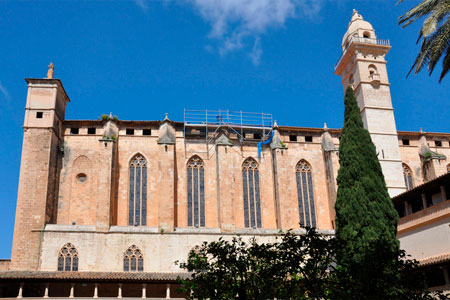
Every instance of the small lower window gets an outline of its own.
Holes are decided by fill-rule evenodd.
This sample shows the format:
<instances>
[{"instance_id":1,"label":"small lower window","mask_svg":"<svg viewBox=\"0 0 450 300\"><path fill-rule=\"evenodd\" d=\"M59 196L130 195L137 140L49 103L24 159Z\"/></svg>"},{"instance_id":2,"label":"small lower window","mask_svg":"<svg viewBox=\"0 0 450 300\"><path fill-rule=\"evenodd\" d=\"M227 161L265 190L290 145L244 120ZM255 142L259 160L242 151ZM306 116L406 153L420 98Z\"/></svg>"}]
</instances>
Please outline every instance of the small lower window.
<instances>
[{"instance_id":1,"label":"small lower window","mask_svg":"<svg viewBox=\"0 0 450 300\"><path fill-rule=\"evenodd\" d=\"M402 144L405 145L410 145L410 140L408 139L402 139Z\"/></svg>"},{"instance_id":2,"label":"small lower window","mask_svg":"<svg viewBox=\"0 0 450 300\"><path fill-rule=\"evenodd\" d=\"M96 128L88 128L88 134L96 134Z\"/></svg>"},{"instance_id":3,"label":"small lower window","mask_svg":"<svg viewBox=\"0 0 450 300\"><path fill-rule=\"evenodd\" d=\"M43 112L36 112L36 118L43 118Z\"/></svg>"},{"instance_id":4,"label":"small lower window","mask_svg":"<svg viewBox=\"0 0 450 300\"><path fill-rule=\"evenodd\" d=\"M78 271L78 252L76 248L70 243L66 243L60 250L58 256L57 270L60 271Z\"/></svg>"},{"instance_id":5,"label":"small lower window","mask_svg":"<svg viewBox=\"0 0 450 300\"><path fill-rule=\"evenodd\" d=\"M124 263L123 268L124 272L142 272L144 271L143 260L143 255L141 251L136 245L131 245L126 251L124 255Z\"/></svg>"},{"instance_id":6,"label":"small lower window","mask_svg":"<svg viewBox=\"0 0 450 300\"><path fill-rule=\"evenodd\" d=\"M311 136L305 136L305 142L313 142L313 137Z\"/></svg>"},{"instance_id":7,"label":"small lower window","mask_svg":"<svg viewBox=\"0 0 450 300\"><path fill-rule=\"evenodd\" d=\"M438 147L442 147L442 141L437 141L439 140L435 141L435 146Z\"/></svg>"},{"instance_id":8,"label":"small lower window","mask_svg":"<svg viewBox=\"0 0 450 300\"><path fill-rule=\"evenodd\" d=\"M148 136L152 135L151 134L151 130L149 129L143 129L143 135Z\"/></svg>"},{"instance_id":9,"label":"small lower window","mask_svg":"<svg viewBox=\"0 0 450 300\"><path fill-rule=\"evenodd\" d=\"M297 140L297 136L295 135L290 135L289 137L289 141L294 142L298 141Z\"/></svg>"},{"instance_id":10,"label":"small lower window","mask_svg":"<svg viewBox=\"0 0 450 300\"><path fill-rule=\"evenodd\" d=\"M79 134L79 128L71 128L70 130L70 134Z\"/></svg>"},{"instance_id":11,"label":"small lower window","mask_svg":"<svg viewBox=\"0 0 450 300\"><path fill-rule=\"evenodd\" d=\"M126 131L126 135L134 135L134 129L127 128Z\"/></svg>"}]
</instances>

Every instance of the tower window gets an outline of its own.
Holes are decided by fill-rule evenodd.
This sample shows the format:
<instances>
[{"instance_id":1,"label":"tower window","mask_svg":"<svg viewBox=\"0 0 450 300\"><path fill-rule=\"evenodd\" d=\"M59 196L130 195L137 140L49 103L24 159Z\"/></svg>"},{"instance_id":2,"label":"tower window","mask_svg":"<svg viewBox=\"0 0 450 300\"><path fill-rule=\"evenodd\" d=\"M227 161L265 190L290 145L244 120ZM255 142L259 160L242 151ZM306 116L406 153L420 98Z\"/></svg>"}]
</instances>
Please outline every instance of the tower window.
<instances>
[{"instance_id":1,"label":"tower window","mask_svg":"<svg viewBox=\"0 0 450 300\"><path fill-rule=\"evenodd\" d=\"M435 141L435 146L438 147L442 147L442 141L438 140Z\"/></svg>"},{"instance_id":2,"label":"tower window","mask_svg":"<svg viewBox=\"0 0 450 300\"><path fill-rule=\"evenodd\" d=\"M296 179L297 183L298 203L299 209L300 227L316 227L315 208L313 186L312 180L311 167L305 160L301 160L296 167Z\"/></svg>"},{"instance_id":3,"label":"tower window","mask_svg":"<svg viewBox=\"0 0 450 300\"><path fill-rule=\"evenodd\" d=\"M43 118L43 112L36 112L36 118Z\"/></svg>"},{"instance_id":4,"label":"tower window","mask_svg":"<svg viewBox=\"0 0 450 300\"><path fill-rule=\"evenodd\" d=\"M70 130L70 134L79 134L79 128L71 128Z\"/></svg>"},{"instance_id":5,"label":"tower window","mask_svg":"<svg viewBox=\"0 0 450 300\"><path fill-rule=\"evenodd\" d=\"M410 140L408 139L402 139L402 144L405 145L410 145Z\"/></svg>"},{"instance_id":6,"label":"tower window","mask_svg":"<svg viewBox=\"0 0 450 300\"><path fill-rule=\"evenodd\" d=\"M88 134L96 134L96 128L88 128Z\"/></svg>"},{"instance_id":7,"label":"tower window","mask_svg":"<svg viewBox=\"0 0 450 300\"><path fill-rule=\"evenodd\" d=\"M152 135L151 134L151 130L149 129L143 129L143 135L148 136Z\"/></svg>"},{"instance_id":8,"label":"tower window","mask_svg":"<svg viewBox=\"0 0 450 300\"><path fill-rule=\"evenodd\" d=\"M305 142L313 142L313 137L311 136L305 136Z\"/></svg>"},{"instance_id":9,"label":"tower window","mask_svg":"<svg viewBox=\"0 0 450 300\"><path fill-rule=\"evenodd\" d=\"M134 135L134 129L130 128L127 128L126 131L126 135Z\"/></svg>"},{"instance_id":10,"label":"tower window","mask_svg":"<svg viewBox=\"0 0 450 300\"><path fill-rule=\"evenodd\" d=\"M188 204L187 202L188 210L188 226L205 227L205 196L204 173L204 165L202 160L197 156L193 156L189 161L187 167L187 192Z\"/></svg>"},{"instance_id":11,"label":"tower window","mask_svg":"<svg viewBox=\"0 0 450 300\"><path fill-rule=\"evenodd\" d=\"M366 38L370 38L370 33L366 31L366 32L363 33L363 37Z\"/></svg>"},{"instance_id":12,"label":"tower window","mask_svg":"<svg viewBox=\"0 0 450 300\"><path fill-rule=\"evenodd\" d=\"M290 135L289 137L289 141L294 142L298 141L297 140L297 136L295 135Z\"/></svg>"},{"instance_id":13,"label":"tower window","mask_svg":"<svg viewBox=\"0 0 450 300\"><path fill-rule=\"evenodd\" d=\"M250 158L244 161L242 169L243 183L244 216L244 223L246 228L262 228L261 219L261 207L260 200L259 177L258 164L254 159Z\"/></svg>"}]
</instances>

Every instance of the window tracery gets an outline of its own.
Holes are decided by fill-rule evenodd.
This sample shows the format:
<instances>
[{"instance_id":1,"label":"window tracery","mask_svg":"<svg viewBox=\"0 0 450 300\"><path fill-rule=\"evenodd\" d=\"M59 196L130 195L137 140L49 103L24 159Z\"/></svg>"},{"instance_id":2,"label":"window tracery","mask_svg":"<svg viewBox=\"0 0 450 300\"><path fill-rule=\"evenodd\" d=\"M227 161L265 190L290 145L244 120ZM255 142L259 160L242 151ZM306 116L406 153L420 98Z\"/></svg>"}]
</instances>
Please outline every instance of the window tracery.
<instances>
[{"instance_id":1,"label":"window tracery","mask_svg":"<svg viewBox=\"0 0 450 300\"><path fill-rule=\"evenodd\" d=\"M129 170L129 225L133 225L137 226L141 225L146 226L147 204L147 161L142 155L138 154L130 161Z\"/></svg>"},{"instance_id":2,"label":"window tracery","mask_svg":"<svg viewBox=\"0 0 450 300\"><path fill-rule=\"evenodd\" d=\"M131 245L126 251L124 255L124 264L123 268L124 272L143 272L144 268L143 263L143 256L142 251L135 245Z\"/></svg>"},{"instance_id":3,"label":"window tracery","mask_svg":"<svg viewBox=\"0 0 450 300\"><path fill-rule=\"evenodd\" d=\"M57 270L60 271L78 271L78 252L76 248L70 243L66 243L61 249L58 254L58 263Z\"/></svg>"},{"instance_id":4,"label":"window tracery","mask_svg":"<svg viewBox=\"0 0 450 300\"><path fill-rule=\"evenodd\" d=\"M250 228L262 228L261 215L260 190L258 164L253 158L249 158L244 161L242 168L243 184L244 217L244 223L245 227Z\"/></svg>"},{"instance_id":5,"label":"window tracery","mask_svg":"<svg viewBox=\"0 0 450 300\"><path fill-rule=\"evenodd\" d=\"M311 167L305 160L301 160L296 167L296 177L297 187L298 203L299 211L300 227L316 227L315 207L313 186L312 179Z\"/></svg>"},{"instance_id":6,"label":"window tracery","mask_svg":"<svg viewBox=\"0 0 450 300\"><path fill-rule=\"evenodd\" d=\"M200 157L194 156L188 161L187 168L187 179L188 219L188 226L205 227L205 196L204 173L204 164Z\"/></svg>"},{"instance_id":7,"label":"window tracery","mask_svg":"<svg viewBox=\"0 0 450 300\"><path fill-rule=\"evenodd\" d=\"M403 173L405 184L407 191L411 190L413 187L412 173L410 167L403 163L402 165L403 167Z\"/></svg>"}]
</instances>

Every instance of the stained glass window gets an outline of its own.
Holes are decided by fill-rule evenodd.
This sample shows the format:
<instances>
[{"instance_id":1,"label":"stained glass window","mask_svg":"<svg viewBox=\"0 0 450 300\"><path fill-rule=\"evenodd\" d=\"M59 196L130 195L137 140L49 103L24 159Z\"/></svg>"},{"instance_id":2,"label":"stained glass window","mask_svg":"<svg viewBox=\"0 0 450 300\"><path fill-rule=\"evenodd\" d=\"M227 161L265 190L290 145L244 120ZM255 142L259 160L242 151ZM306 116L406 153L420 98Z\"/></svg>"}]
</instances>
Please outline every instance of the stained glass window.
<instances>
[{"instance_id":1,"label":"stained glass window","mask_svg":"<svg viewBox=\"0 0 450 300\"><path fill-rule=\"evenodd\" d=\"M147 200L147 161L143 156L138 154L131 160L129 168L129 225L135 225L137 226L142 225L146 226Z\"/></svg>"},{"instance_id":2,"label":"stained glass window","mask_svg":"<svg viewBox=\"0 0 450 300\"><path fill-rule=\"evenodd\" d=\"M297 185L298 205L299 211L300 227L316 227L315 205L314 198L313 182L312 181L311 167L305 160L301 160L296 167L296 179Z\"/></svg>"},{"instance_id":3,"label":"stained glass window","mask_svg":"<svg viewBox=\"0 0 450 300\"><path fill-rule=\"evenodd\" d=\"M204 164L202 160L198 156L194 156L188 161L187 168L187 177L188 219L188 226L205 227L205 196L204 173Z\"/></svg>"},{"instance_id":4,"label":"stained glass window","mask_svg":"<svg viewBox=\"0 0 450 300\"><path fill-rule=\"evenodd\" d=\"M450 173L450 164L448 164L447 167L447 173Z\"/></svg>"},{"instance_id":5,"label":"stained glass window","mask_svg":"<svg viewBox=\"0 0 450 300\"><path fill-rule=\"evenodd\" d=\"M405 164L403 164L403 173L405 184L407 190L411 190L413 187L412 173L410 168Z\"/></svg>"},{"instance_id":6,"label":"stained glass window","mask_svg":"<svg viewBox=\"0 0 450 300\"><path fill-rule=\"evenodd\" d=\"M245 227L250 228L262 228L261 215L260 193L258 163L253 159L249 158L244 161L242 169L243 183L243 190L244 212L244 223Z\"/></svg>"},{"instance_id":7,"label":"stained glass window","mask_svg":"<svg viewBox=\"0 0 450 300\"><path fill-rule=\"evenodd\" d=\"M78 271L78 252L76 248L70 243L68 243L63 246L59 252L58 257L57 271Z\"/></svg>"},{"instance_id":8,"label":"stained glass window","mask_svg":"<svg viewBox=\"0 0 450 300\"><path fill-rule=\"evenodd\" d=\"M124 272L141 272L144 270L143 263L143 256L142 251L135 245L131 245L126 251L124 255L124 266L123 268Z\"/></svg>"}]
</instances>

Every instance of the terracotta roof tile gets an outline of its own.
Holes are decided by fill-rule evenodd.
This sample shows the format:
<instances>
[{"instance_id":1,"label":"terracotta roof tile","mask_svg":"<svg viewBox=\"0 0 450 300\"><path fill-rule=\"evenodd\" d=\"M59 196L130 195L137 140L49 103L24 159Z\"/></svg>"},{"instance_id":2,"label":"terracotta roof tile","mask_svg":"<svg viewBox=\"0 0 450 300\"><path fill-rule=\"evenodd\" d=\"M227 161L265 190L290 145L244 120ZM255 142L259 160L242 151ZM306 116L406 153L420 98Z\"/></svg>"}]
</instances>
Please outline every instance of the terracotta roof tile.
<instances>
[{"instance_id":1,"label":"terracotta roof tile","mask_svg":"<svg viewBox=\"0 0 450 300\"><path fill-rule=\"evenodd\" d=\"M175 281L179 279L186 279L190 277L190 273L167 273L145 272L71 272L65 272L33 271L0 271L0 279L34 279L38 280L42 279L61 280L77 280L120 281Z\"/></svg>"},{"instance_id":2,"label":"terracotta roof tile","mask_svg":"<svg viewBox=\"0 0 450 300\"><path fill-rule=\"evenodd\" d=\"M441 263L445 262L450 261L450 252L448 253L443 254L436 256L434 256L418 260L421 267L422 266L427 266Z\"/></svg>"}]
</instances>

